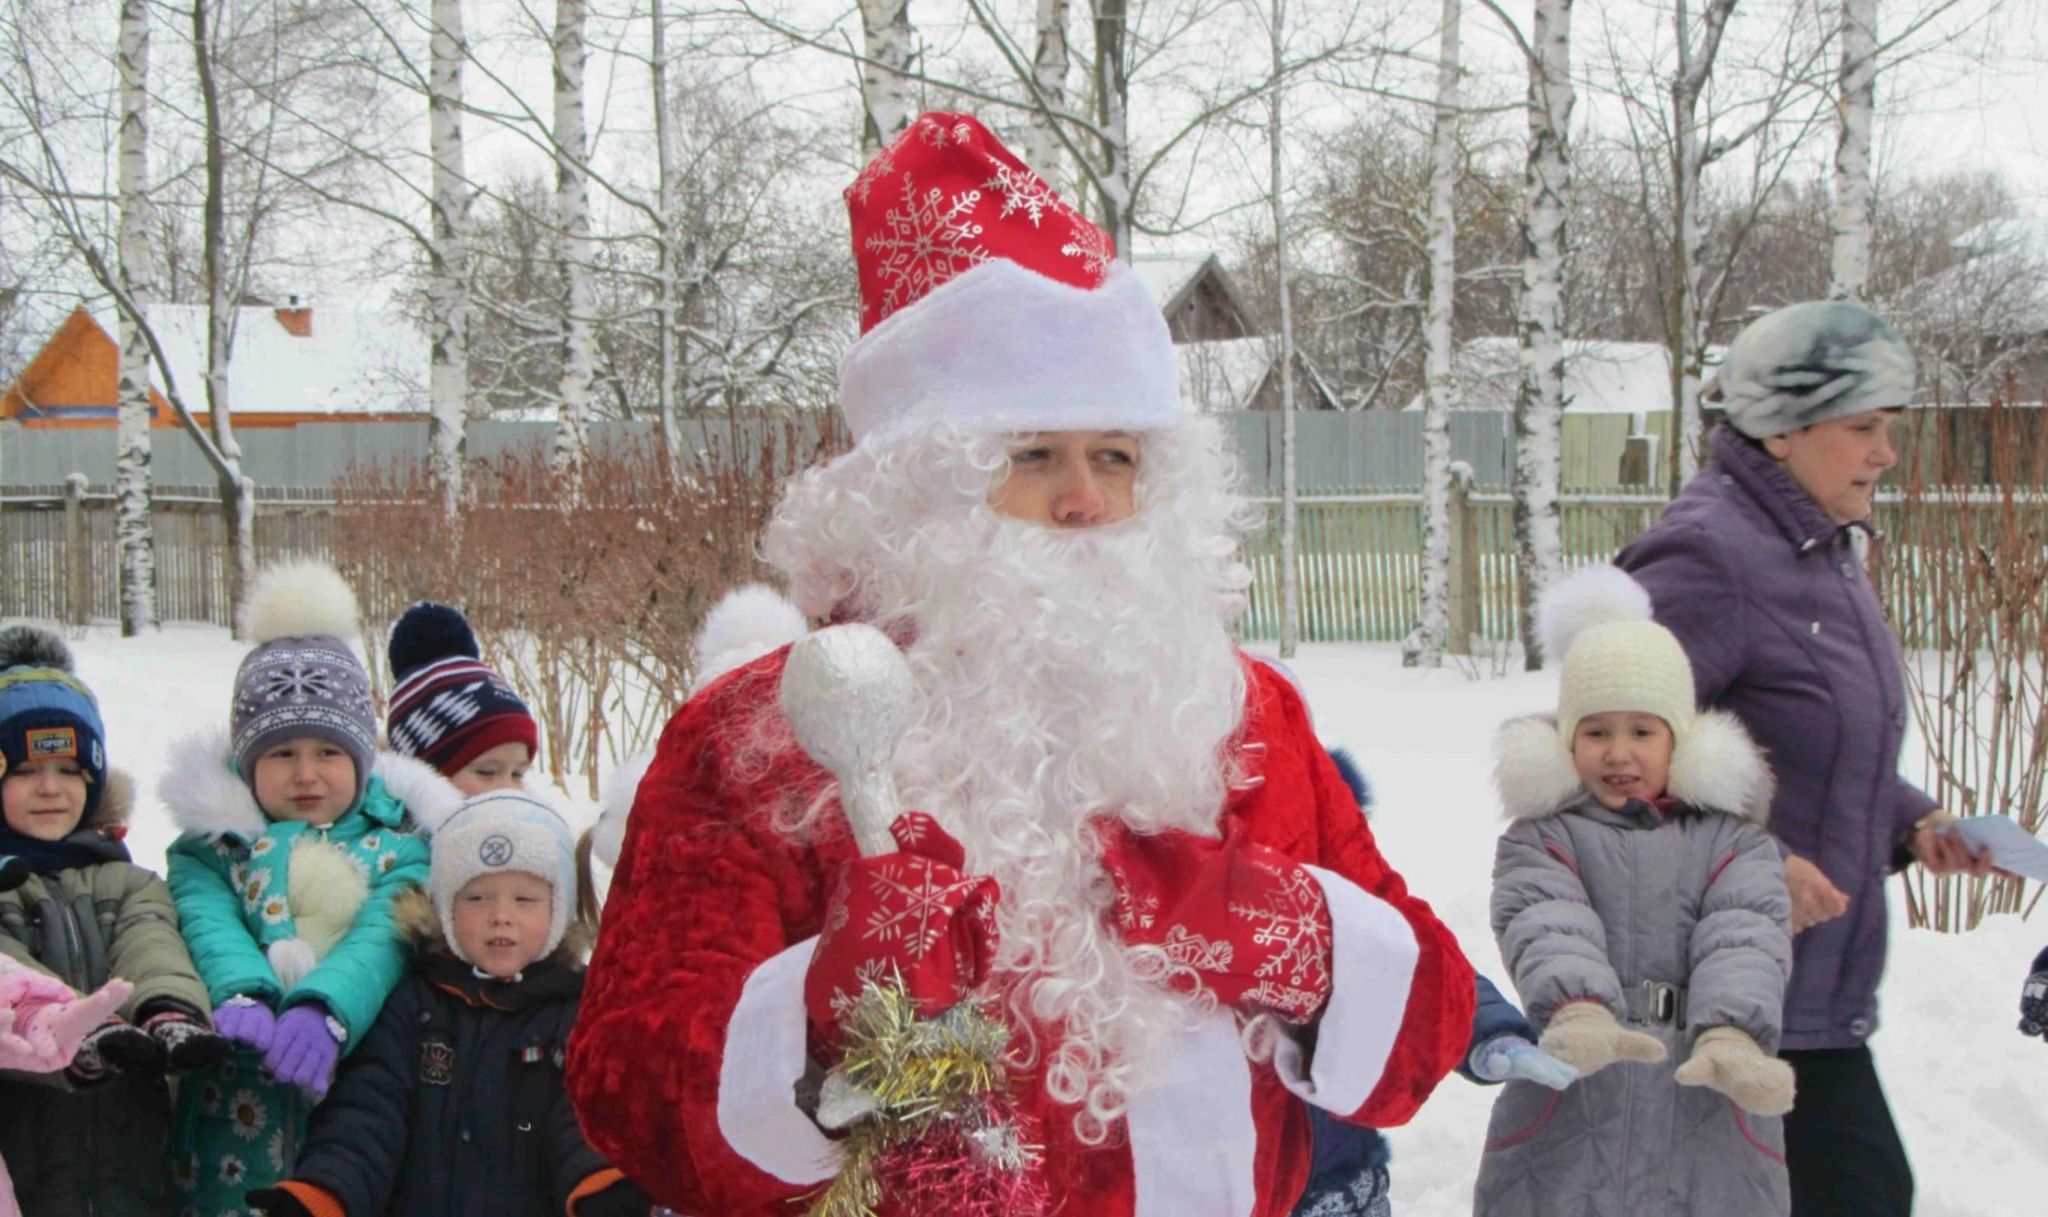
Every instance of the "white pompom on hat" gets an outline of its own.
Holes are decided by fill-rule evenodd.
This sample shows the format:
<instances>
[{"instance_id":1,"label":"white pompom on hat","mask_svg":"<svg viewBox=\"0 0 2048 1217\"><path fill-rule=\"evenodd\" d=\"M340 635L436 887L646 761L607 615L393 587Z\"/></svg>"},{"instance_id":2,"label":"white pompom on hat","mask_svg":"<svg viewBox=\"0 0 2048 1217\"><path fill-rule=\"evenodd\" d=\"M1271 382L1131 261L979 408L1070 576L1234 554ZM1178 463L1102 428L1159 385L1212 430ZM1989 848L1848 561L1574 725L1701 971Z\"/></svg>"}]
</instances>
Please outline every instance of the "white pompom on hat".
<instances>
[{"instance_id":1,"label":"white pompom on hat","mask_svg":"<svg viewBox=\"0 0 2048 1217\"><path fill-rule=\"evenodd\" d=\"M256 761L272 748L295 738L317 738L343 749L355 769L355 800L361 800L376 758L378 725L367 671L349 644L358 632L358 603L349 582L326 561L293 560L270 565L256 577L237 613L244 636L256 645L242 661L236 676L231 721L232 748L242 778L253 787Z\"/></svg>"},{"instance_id":2,"label":"white pompom on hat","mask_svg":"<svg viewBox=\"0 0 2048 1217\"><path fill-rule=\"evenodd\" d=\"M728 673L803 637L809 627L801 610L780 592L764 584L747 584L727 592L706 615L692 646L692 695Z\"/></svg>"},{"instance_id":3,"label":"white pompom on hat","mask_svg":"<svg viewBox=\"0 0 2048 1217\"><path fill-rule=\"evenodd\" d=\"M1558 730L1568 747L1582 718L1596 713L1631 712L1655 714L1666 722L1676 739L1682 739L1696 718L1695 688L1689 659L1671 631L1653 622L1650 594L1626 572L1604 563L1578 571L1542 596L1536 607L1537 632L1546 657L1562 657L1558 709Z\"/></svg>"},{"instance_id":4,"label":"white pompom on hat","mask_svg":"<svg viewBox=\"0 0 2048 1217\"><path fill-rule=\"evenodd\" d=\"M474 965L452 933L454 898L467 883L483 875L507 872L531 874L552 884L550 930L541 958L553 953L564 939L576 898L578 882L574 836L567 824L551 805L522 791L501 790L473 796L438 825L427 825L432 833L429 890L450 945L458 957Z\"/></svg>"}]
</instances>

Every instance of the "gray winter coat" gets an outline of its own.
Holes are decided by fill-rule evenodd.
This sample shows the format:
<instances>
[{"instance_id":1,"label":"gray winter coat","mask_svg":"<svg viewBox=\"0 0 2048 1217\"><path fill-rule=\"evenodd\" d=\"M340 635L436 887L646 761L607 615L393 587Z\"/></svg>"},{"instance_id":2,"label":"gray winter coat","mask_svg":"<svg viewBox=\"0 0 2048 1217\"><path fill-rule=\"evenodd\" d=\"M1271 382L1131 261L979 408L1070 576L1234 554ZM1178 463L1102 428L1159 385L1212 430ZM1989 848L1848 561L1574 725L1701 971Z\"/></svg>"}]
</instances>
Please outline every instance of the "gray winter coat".
<instances>
[{"instance_id":1,"label":"gray winter coat","mask_svg":"<svg viewBox=\"0 0 2048 1217\"><path fill-rule=\"evenodd\" d=\"M1899 646L1852 543L1853 527L1836 526L1773 459L1723 425L1711 435L1711 461L1653 526L1615 559L1652 594L1656 620L1674 632L1691 660L1699 703L1733 712L1768 754L1778 785L1769 823L1782 848L1814 862L1851 901L1846 915L1801 932L1795 943L1796 966L1784 1017L1784 1046L1789 1049L1860 1047L1878 1024L1876 995L1886 952L1886 885L1902 835L1936 803L1897 773L1907 708Z\"/></svg>"},{"instance_id":2,"label":"gray winter coat","mask_svg":"<svg viewBox=\"0 0 2048 1217\"><path fill-rule=\"evenodd\" d=\"M1474 1217L1764 1217L1790 1211L1781 1120L1747 1114L1715 1090L1678 1085L1673 1076L1703 1029L1739 1027L1769 1053L1778 1045L1782 998L1791 964L1790 905L1777 846L1758 826L1769 804L1770 778L1761 756L1732 717L1707 712L1678 741L1669 792L1680 804L1662 812L1640 802L1614 813L1593 800L1580 783L1553 718L1517 719L1503 727L1498 741L1497 776L1513 823L1500 840L1493 879L1492 920L1501 952L1532 1022L1542 1028L1568 1000L1597 999L1627 1026L1663 1040L1670 1059L1656 1064L1617 1062L1558 1093L1526 1081L1507 1082L1493 1108L1475 1194Z\"/></svg>"}]
</instances>

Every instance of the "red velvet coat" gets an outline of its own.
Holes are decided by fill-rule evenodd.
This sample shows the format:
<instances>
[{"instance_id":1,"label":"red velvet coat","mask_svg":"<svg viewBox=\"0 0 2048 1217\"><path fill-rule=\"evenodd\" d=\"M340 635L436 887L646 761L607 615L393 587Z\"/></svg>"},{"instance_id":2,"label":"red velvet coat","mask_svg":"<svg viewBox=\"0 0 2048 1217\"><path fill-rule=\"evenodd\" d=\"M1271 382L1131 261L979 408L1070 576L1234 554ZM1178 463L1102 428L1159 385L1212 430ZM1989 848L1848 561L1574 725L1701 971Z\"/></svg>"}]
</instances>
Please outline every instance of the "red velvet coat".
<instances>
[{"instance_id":1,"label":"red velvet coat","mask_svg":"<svg viewBox=\"0 0 2048 1217\"><path fill-rule=\"evenodd\" d=\"M736 753L735 728L776 696L786 649L730 674L689 702L668 726L636 799L568 1060L568 1083L590 1142L662 1203L697 1217L786 1217L835 1170L834 1147L797 1107L791 1090L808 1056L801 986L833 874L856 852L842 820L816 843L794 844L767 824L764 811L792 790L816 791L828 777L799 753L764 766ZM1270 1065L1249 1063L1227 1010L1182 1037L1107 1145L1089 1148L1072 1138L1070 1109L1053 1106L1035 1083L1019 1087L1023 1103L1040 1117L1055 1211L1065 1217L1279 1217L1291 1211L1305 1183L1311 1151L1305 1100L1357 1123L1383 1127L1405 1123L1466 1050L1475 991L1471 969L1448 931L1380 857L1362 814L1314 735L1297 692L1267 666L1249 662L1248 708L1238 744L1253 780L1230 797L1225 815L1243 818L1250 837L1309 865L1331 904L1333 990L1310 1051L1284 1042Z\"/></svg>"}]
</instances>

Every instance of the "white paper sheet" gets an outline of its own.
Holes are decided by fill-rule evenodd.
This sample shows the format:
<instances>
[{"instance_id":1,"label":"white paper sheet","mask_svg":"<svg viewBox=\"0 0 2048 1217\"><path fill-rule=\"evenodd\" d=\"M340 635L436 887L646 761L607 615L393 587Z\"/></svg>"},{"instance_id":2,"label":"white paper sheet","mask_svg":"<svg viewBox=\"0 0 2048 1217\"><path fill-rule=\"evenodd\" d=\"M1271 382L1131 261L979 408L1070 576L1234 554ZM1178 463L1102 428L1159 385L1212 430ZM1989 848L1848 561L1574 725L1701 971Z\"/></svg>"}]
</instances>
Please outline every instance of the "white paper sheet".
<instances>
[{"instance_id":1,"label":"white paper sheet","mask_svg":"<svg viewBox=\"0 0 2048 1217\"><path fill-rule=\"evenodd\" d=\"M2028 834L2014 821L2004 816L1977 816L1957 819L1942 827L1942 831L1953 831L1962 836L1973 851L1990 848L1994 865L2001 869L2036 880L2048 882L2048 844Z\"/></svg>"}]
</instances>

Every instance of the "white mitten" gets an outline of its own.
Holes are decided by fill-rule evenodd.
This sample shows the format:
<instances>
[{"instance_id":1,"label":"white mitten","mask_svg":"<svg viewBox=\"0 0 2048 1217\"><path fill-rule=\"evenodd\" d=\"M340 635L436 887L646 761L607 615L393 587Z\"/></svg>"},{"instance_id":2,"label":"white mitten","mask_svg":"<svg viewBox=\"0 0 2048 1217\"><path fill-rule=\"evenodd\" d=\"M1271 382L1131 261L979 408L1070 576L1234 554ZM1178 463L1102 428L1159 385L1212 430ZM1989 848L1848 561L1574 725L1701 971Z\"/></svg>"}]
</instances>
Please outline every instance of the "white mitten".
<instances>
[{"instance_id":1,"label":"white mitten","mask_svg":"<svg viewBox=\"0 0 2048 1217\"><path fill-rule=\"evenodd\" d=\"M1654 1036L1624 1028L1604 1005L1594 999L1568 1002L1556 1010L1537 1044L1546 1053L1577 1070L1583 1078L1619 1060L1646 1062L1660 1062L1668 1056L1664 1045Z\"/></svg>"},{"instance_id":2,"label":"white mitten","mask_svg":"<svg viewBox=\"0 0 2048 1217\"><path fill-rule=\"evenodd\" d=\"M1795 1090L1794 1074L1789 1064L1764 1053L1751 1036L1732 1025L1709 1028L1699 1035L1688 1059L1676 1069L1675 1078L1682 1085L1707 1086L1725 1095L1751 1113L1766 1116L1780 1116L1792 1110Z\"/></svg>"}]
</instances>

